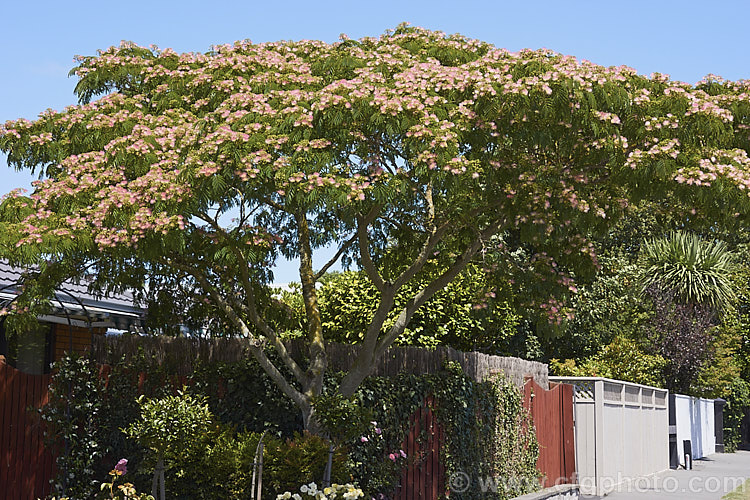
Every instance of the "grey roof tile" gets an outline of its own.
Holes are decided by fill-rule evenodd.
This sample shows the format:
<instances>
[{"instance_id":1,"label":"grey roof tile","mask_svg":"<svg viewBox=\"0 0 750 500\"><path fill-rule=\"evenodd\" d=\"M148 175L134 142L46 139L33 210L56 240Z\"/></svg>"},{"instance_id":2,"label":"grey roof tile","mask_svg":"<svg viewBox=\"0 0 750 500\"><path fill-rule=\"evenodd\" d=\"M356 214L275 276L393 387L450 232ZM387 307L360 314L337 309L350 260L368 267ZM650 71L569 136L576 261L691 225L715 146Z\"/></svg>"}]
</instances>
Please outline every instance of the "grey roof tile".
<instances>
[{"instance_id":1,"label":"grey roof tile","mask_svg":"<svg viewBox=\"0 0 750 500\"><path fill-rule=\"evenodd\" d=\"M126 323L132 323L134 317L142 318L146 311L134 303L134 298L132 293L111 294L100 296L91 293L86 284L66 281L58 289L56 296L62 302L79 308L79 302L86 308L97 312L91 314L99 318L103 316L112 318L113 322L117 324L123 324L123 320L127 320ZM0 295L15 294L16 286L22 278L24 269L10 265L7 261L0 260ZM4 298L0 296L0 302Z\"/></svg>"}]
</instances>

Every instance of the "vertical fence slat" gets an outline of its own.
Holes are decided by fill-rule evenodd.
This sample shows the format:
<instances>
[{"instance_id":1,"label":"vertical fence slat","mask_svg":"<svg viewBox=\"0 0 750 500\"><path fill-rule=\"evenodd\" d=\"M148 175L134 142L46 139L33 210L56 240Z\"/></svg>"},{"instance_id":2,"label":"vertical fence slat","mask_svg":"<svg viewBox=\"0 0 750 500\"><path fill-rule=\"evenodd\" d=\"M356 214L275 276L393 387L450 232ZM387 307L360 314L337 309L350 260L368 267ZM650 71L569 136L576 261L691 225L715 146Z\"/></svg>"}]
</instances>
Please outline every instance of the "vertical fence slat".
<instances>
[{"instance_id":1,"label":"vertical fence slat","mask_svg":"<svg viewBox=\"0 0 750 500\"><path fill-rule=\"evenodd\" d=\"M548 391L539 386L534 380L528 380L524 387L524 406L529 413L536 431L539 448L538 469L544 476L544 488L553 485L561 480L571 481L575 471L575 454L572 428L573 400L572 385L558 384Z\"/></svg>"},{"instance_id":2,"label":"vertical fence slat","mask_svg":"<svg viewBox=\"0 0 750 500\"><path fill-rule=\"evenodd\" d=\"M8 466L6 479L8 484L7 497L10 500L15 500L17 495L17 484L15 480L17 476L16 465L17 464L16 457L17 452L19 428L18 423L18 410L21 394L18 373L14 373L10 387L10 437L8 447Z\"/></svg>"},{"instance_id":3,"label":"vertical fence slat","mask_svg":"<svg viewBox=\"0 0 750 500\"><path fill-rule=\"evenodd\" d=\"M7 484L7 463L8 445L7 441L8 437L8 429L10 425L9 418L5 417L6 409L10 407L6 400L10 393L9 392L7 377L4 363L0 363L0 387L2 391L0 394L0 484ZM5 500L4 493L0 492L0 500Z\"/></svg>"},{"instance_id":4,"label":"vertical fence slat","mask_svg":"<svg viewBox=\"0 0 750 500\"><path fill-rule=\"evenodd\" d=\"M443 465L442 458L444 455L444 451L440 448L440 465L438 470L439 474L438 479L438 486L440 490L440 493L447 493L446 481L445 476L445 468ZM439 428L439 442L441 446L445 442L445 429L442 425Z\"/></svg>"},{"instance_id":5,"label":"vertical fence slat","mask_svg":"<svg viewBox=\"0 0 750 500\"><path fill-rule=\"evenodd\" d=\"M35 394L35 377L25 376L26 396L26 400L24 406L20 408L22 417L21 421L24 437L21 460L21 473L18 478L19 483L21 487L22 492L21 499L32 499L33 489L29 487L29 482L31 455L31 442L33 438L31 426L32 420L27 408L33 403Z\"/></svg>"},{"instance_id":6,"label":"vertical fence slat","mask_svg":"<svg viewBox=\"0 0 750 500\"><path fill-rule=\"evenodd\" d=\"M0 363L0 430L0 496L0 500L26 500L46 497L50 490L49 480L52 476L52 455L44 448L43 429L39 416L30 408L37 409L47 402L48 388L51 379L51 375L30 375L23 373L4 363Z\"/></svg>"},{"instance_id":7,"label":"vertical fence slat","mask_svg":"<svg viewBox=\"0 0 750 500\"><path fill-rule=\"evenodd\" d=\"M419 458L415 467L415 476L414 499L422 500L423 465L423 451L421 435L422 429L422 424L424 416L424 408L420 407L417 411L417 417L415 423L415 448L417 451Z\"/></svg>"},{"instance_id":8,"label":"vertical fence slat","mask_svg":"<svg viewBox=\"0 0 750 500\"><path fill-rule=\"evenodd\" d=\"M0 484L4 485L8 484L7 475L7 471L9 464L9 452L10 420L9 412L11 407L9 400L12 396L10 389L10 380L11 374L4 363L0 363L0 389L3 389L0 393ZM0 500L5 500L4 493L0 492Z\"/></svg>"},{"instance_id":9,"label":"vertical fence slat","mask_svg":"<svg viewBox=\"0 0 750 500\"><path fill-rule=\"evenodd\" d=\"M41 417L38 413L32 415L33 417L33 432L32 454L34 462L32 469L33 473L33 477L30 485L35 493L33 498L43 498L43 491L40 479L44 474L43 461L44 450L43 427ZM49 378L43 375L35 377L35 393L34 406L37 410L42 407L41 402L48 387Z\"/></svg>"},{"instance_id":10,"label":"vertical fence slat","mask_svg":"<svg viewBox=\"0 0 750 500\"><path fill-rule=\"evenodd\" d=\"M43 492L41 479L44 475L44 465L43 460L44 456L43 437L42 433L43 429L41 418L37 415L35 419L35 431L33 435L33 446L32 446L34 462L34 469L33 467L34 476L31 485L35 494L35 498L43 498ZM35 408L40 408L44 393L48 388L44 385L47 377L39 376L36 380Z\"/></svg>"},{"instance_id":11,"label":"vertical fence slat","mask_svg":"<svg viewBox=\"0 0 750 500\"><path fill-rule=\"evenodd\" d=\"M23 476L24 454L24 445L26 437L26 432L25 408L28 395L28 381L22 372L17 378L18 382L19 399L15 409L16 413L15 423L17 440L16 445L13 451L14 455L13 461L14 465L13 469L15 472L12 479L15 485L15 497L22 500L22 491L23 487L22 480Z\"/></svg>"},{"instance_id":12,"label":"vertical fence slat","mask_svg":"<svg viewBox=\"0 0 750 500\"><path fill-rule=\"evenodd\" d=\"M574 425L573 408L573 386L568 384L561 384L563 388L563 437L564 449L563 454L565 463L564 472L564 476L567 482L574 482L575 470L576 470L575 457Z\"/></svg>"},{"instance_id":13,"label":"vertical fence slat","mask_svg":"<svg viewBox=\"0 0 750 500\"><path fill-rule=\"evenodd\" d=\"M414 487L415 479L414 474L418 458L417 455L417 448L414 441L414 428L417 418L416 414L411 416L411 423L412 427L409 433L409 449L411 454L414 458L414 462L409 467L409 477L407 481L406 494L407 500L414 500Z\"/></svg>"},{"instance_id":14,"label":"vertical fence slat","mask_svg":"<svg viewBox=\"0 0 750 500\"><path fill-rule=\"evenodd\" d=\"M433 451L435 438L434 433L436 423L431 401L428 407L428 416L429 420L428 425L428 441L426 445L426 462L425 466L427 470L426 476L425 497L429 499L432 498L435 478L433 464L433 459L434 453Z\"/></svg>"},{"instance_id":15,"label":"vertical fence slat","mask_svg":"<svg viewBox=\"0 0 750 500\"><path fill-rule=\"evenodd\" d=\"M54 460L52 453L44 444L44 425L42 422L42 429L40 429L40 436L42 448L42 454L41 467L42 473L38 475L37 482L39 490L41 493L40 498L45 498L50 492L51 488L49 482L54 476L53 462ZM46 375L43 384L45 389L40 402L40 408L48 403L49 399L49 386L51 382L51 375Z\"/></svg>"},{"instance_id":16,"label":"vertical fence slat","mask_svg":"<svg viewBox=\"0 0 750 500\"><path fill-rule=\"evenodd\" d=\"M29 378L22 373L18 376L20 397L19 403L16 409L17 413L17 432L18 440L15 452L16 456L15 462L16 462L14 482L16 482L17 498L21 499L24 498L22 494L24 463L25 443L27 439L27 419L26 410L28 397L29 383Z\"/></svg>"},{"instance_id":17,"label":"vertical fence slat","mask_svg":"<svg viewBox=\"0 0 750 500\"><path fill-rule=\"evenodd\" d=\"M443 442L441 435L441 428L434 412L433 413L434 424L432 450L432 459L433 475L432 488L430 498L439 498L441 491L440 473L441 467L441 446Z\"/></svg>"},{"instance_id":18,"label":"vertical fence slat","mask_svg":"<svg viewBox=\"0 0 750 500\"><path fill-rule=\"evenodd\" d=\"M11 444L12 436L14 429L12 417L13 399L15 395L13 389L13 378L14 374L6 369L6 397L4 401L4 420L6 424L2 430L3 436L3 441L0 445L3 459L2 468L0 472L0 484L8 485L5 489L5 496L0 498L6 500L10 500L11 496L10 475L11 459L12 455Z\"/></svg>"}]
</instances>

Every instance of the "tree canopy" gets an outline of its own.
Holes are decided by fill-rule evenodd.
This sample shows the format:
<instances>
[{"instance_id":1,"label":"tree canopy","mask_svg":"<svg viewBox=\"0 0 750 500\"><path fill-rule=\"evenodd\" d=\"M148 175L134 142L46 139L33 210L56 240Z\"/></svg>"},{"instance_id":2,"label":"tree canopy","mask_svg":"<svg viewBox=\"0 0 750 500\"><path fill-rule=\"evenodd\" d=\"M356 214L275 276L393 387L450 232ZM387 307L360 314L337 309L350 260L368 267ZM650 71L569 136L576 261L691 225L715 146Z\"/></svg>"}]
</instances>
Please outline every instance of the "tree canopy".
<instances>
[{"instance_id":1,"label":"tree canopy","mask_svg":"<svg viewBox=\"0 0 750 500\"><path fill-rule=\"evenodd\" d=\"M182 53L126 43L78 60L76 92L82 103L59 111L45 111L36 121L14 120L0 128L0 147L11 165L41 174L31 195L13 191L0 206L0 253L14 263L39 264L40 276L93 275L101 287L135 287L152 294L173 286L187 287L233 330L256 341L252 354L309 418L312 398L320 393L327 362L315 284L333 262L313 262L314 249L336 244L336 258L364 270L378 291L377 304L362 341L358 359L339 387L344 396L355 390L380 355L402 334L414 312L474 261L512 285L527 309L555 324L567 317L562 298L576 290L574 279L595 271L597 264L590 238L605 231L635 200L674 197L696 208L693 219L742 224L748 219L750 101L747 82L730 82L711 75L696 85L673 81L664 75L641 76L629 67L604 67L546 50L525 50L515 53L457 35L401 26L379 37L335 42L304 41L255 44L248 41L213 47L208 53ZM270 303L270 270L278 255L299 258L309 349L309 364L293 360L264 312ZM409 283L420 283L386 325L398 293ZM266 355L265 344L275 346L288 377Z\"/></svg>"}]
</instances>

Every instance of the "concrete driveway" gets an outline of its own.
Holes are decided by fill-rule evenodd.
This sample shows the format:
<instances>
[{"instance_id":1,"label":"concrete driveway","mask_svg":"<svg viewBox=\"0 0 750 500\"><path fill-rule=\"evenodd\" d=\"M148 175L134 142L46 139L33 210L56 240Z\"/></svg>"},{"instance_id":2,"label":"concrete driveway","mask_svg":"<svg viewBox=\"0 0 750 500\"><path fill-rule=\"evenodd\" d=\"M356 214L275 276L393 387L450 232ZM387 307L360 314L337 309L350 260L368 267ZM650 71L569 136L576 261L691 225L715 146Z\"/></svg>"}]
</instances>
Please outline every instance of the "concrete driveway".
<instances>
[{"instance_id":1,"label":"concrete driveway","mask_svg":"<svg viewBox=\"0 0 750 500\"><path fill-rule=\"evenodd\" d=\"M660 499L710 499L717 500L726 494L732 491L750 477L750 451L737 451L736 453L726 454L717 453L703 459L695 460L692 471L682 469L672 470L622 486L619 491L613 492L606 496L606 500L628 500L635 499L639 500ZM592 499L598 497L582 497Z\"/></svg>"}]
</instances>

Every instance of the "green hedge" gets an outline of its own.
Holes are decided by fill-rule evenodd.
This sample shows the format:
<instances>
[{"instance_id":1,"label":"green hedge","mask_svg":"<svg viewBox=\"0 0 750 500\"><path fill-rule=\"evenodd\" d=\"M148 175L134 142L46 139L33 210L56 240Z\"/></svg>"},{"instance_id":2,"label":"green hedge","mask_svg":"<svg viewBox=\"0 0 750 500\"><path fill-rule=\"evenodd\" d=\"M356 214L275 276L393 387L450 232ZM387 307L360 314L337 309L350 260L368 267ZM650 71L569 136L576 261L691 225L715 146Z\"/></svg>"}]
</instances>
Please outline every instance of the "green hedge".
<instances>
[{"instance_id":1,"label":"green hedge","mask_svg":"<svg viewBox=\"0 0 750 500\"><path fill-rule=\"evenodd\" d=\"M186 452L179 463L167 463L166 482L170 498L248 498L253 460L260 433L266 430L263 480L265 492L298 491L300 485L312 481L320 484L328 453L328 442L320 437L302 434L300 412L287 400L253 361L199 367L188 379L180 379L163 368L136 362L114 364L106 381L92 360L71 357L59 361L51 389L51 402L42 413L49 425L50 439L63 449L66 436L68 453L60 453L58 486L65 485L74 498L93 498L112 466L121 458L128 458L128 479L141 491L149 491L156 458L135 440L128 439L122 431L139 418L138 395L154 398L173 396L185 381L188 392L206 399L213 419L210 428L195 434L195 442L185 443ZM350 403L361 408L368 422L336 441L333 472L333 482L355 482L371 497L390 497L396 489L403 467L419 457L404 457L400 453L411 415L432 395L436 415L445 431L446 440L443 452L447 478L460 471L474 478L493 476L513 477L512 486L491 498L509 498L533 489L539 483L535 466L538 452L534 434L523 410L521 391L502 378L478 384L461 373L460 366L453 364L441 373L421 376L403 374L393 378L373 377L367 379ZM475 479L468 490L450 498L488 498ZM339 375L330 375L325 387L336 387Z\"/></svg>"},{"instance_id":2,"label":"green hedge","mask_svg":"<svg viewBox=\"0 0 750 500\"><path fill-rule=\"evenodd\" d=\"M738 446L742 444L741 427L745 413L750 406L750 383L738 377L733 382L728 391L726 398L727 402L724 411L724 443L726 452L733 452L737 450Z\"/></svg>"}]
</instances>

